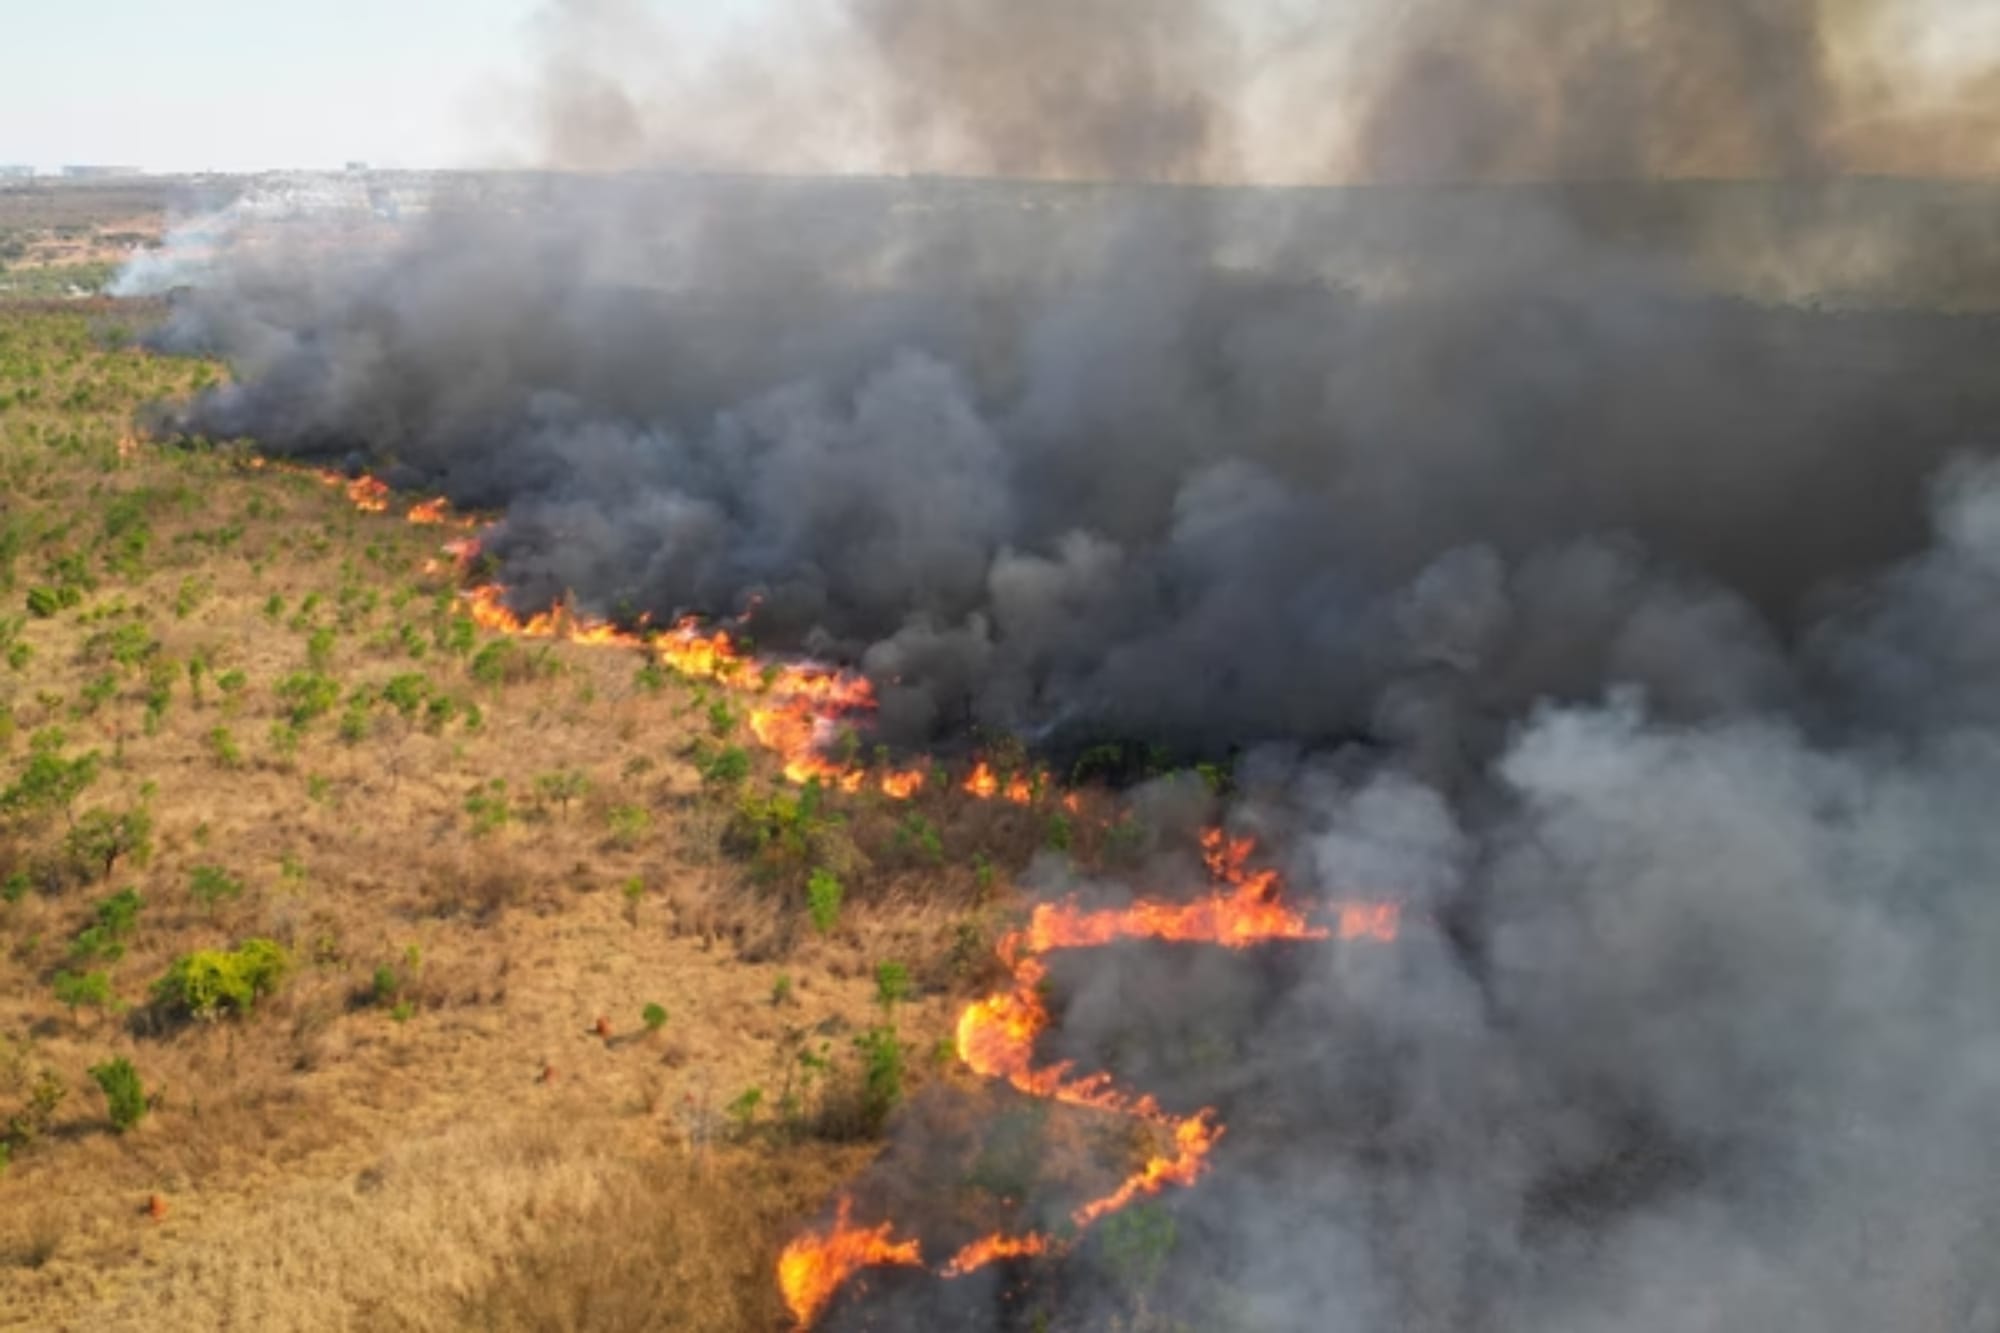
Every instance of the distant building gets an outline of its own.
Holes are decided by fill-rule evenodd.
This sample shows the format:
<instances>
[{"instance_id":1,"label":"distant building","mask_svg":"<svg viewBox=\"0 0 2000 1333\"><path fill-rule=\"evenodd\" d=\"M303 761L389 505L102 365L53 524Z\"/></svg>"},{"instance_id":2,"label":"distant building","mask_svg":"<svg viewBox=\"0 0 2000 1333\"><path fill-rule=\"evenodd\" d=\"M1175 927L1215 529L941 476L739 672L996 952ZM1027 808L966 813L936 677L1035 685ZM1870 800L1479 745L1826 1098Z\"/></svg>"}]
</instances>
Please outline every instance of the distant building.
<instances>
[{"instance_id":1,"label":"distant building","mask_svg":"<svg viewBox=\"0 0 2000 1333\"><path fill-rule=\"evenodd\" d=\"M37 169L31 165L0 164L0 179L17 180L34 178Z\"/></svg>"},{"instance_id":2,"label":"distant building","mask_svg":"<svg viewBox=\"0 0 2000 1333\"><path fill-rule=\"evenodd\" d=\"M345 170L350 173L364 173L370 170L369 164L365 161L359 160L350 160L345 163Z\"/></svg>"},{"instance_id":3,"label":"distant building","mask_svg":"<svg viewBox=\"0 0 2000 1333\"><path fill-rule=\"evenodd\" d=\"M143 175L142 169L136 166L85 164L65 164L60 169L60 174L67 179L108 179Z\"/></svg>"}]
</instances>

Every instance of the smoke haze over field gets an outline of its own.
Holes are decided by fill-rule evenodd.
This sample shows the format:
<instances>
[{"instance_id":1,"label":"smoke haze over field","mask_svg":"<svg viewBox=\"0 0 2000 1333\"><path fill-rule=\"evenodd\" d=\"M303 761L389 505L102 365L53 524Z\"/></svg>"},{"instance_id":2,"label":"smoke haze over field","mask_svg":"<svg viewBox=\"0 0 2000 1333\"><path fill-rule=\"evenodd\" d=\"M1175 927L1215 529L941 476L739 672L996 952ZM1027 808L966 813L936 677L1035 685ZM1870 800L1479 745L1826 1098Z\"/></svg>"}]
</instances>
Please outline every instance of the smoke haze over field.
<instances>
[{"instance_id":1,"label":"smoke haze over field","mask_svg":"<svg viewBox=\"0 0 2000 1333\"><path fill-rule=\"evenodd\" d=\"M350 254L245 245L178 301L166 338L227 352L236 378L181 411L181 428L369 468L506 515L488 546L524 605L571 592L599 612L756 612L759 641L857 661L878 680L886 737L952 745L982 726L1058 749L1116 736L1242 755L1229 819L1260 831L1302 891L1400 894L1412 925L1393 949L1301 951L1280 964L1138 952L1059 974L1058 1039L1092 1065L1113 1052L1170 1105L1218 1104L1233 1127L1213 1180L1165 1199L1181 1238L1146 1307L1201 1328L1403 1330L1962 1330L2000 1325L2000 1181L1995 1178L2000 845L1985 808L2000 779L2000 379L2000 254L1986 188L1841 178L1852 171L1981 172L2000 85L1950 11L1828 0L1328 6L858 0L812 23L787 15L667 80L645 73L673 36L616 2L553 9L540 129L557 165L875 164L1128 185L608 176L547 179L504 211L441 211L391 248ZM835 1311L855 1327L1006 1326L1000 1294L973 1281L895 1287ZM1059 1328L1097 1328L1136 1298L1103 1255L1085 1248L1051 1284ZM1161 832L1215 813L1172 783L1133 796ZM1319 190L1192 188L1267 179L1488 183ZM1050 865L1039 887L1119 897ZM1191 1028L1232 1058L1194 1060Z\"/></svg>"}]
</instances>

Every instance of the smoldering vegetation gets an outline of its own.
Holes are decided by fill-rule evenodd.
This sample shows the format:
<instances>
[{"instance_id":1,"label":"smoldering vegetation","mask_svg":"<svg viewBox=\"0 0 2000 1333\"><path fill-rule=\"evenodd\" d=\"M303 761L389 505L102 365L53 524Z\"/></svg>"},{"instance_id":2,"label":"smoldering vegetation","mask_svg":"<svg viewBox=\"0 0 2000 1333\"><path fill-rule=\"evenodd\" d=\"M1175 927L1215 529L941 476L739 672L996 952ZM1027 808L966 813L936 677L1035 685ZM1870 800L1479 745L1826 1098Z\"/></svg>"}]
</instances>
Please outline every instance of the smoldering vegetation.
<instances>
[{"instance_id":1,"label":"smoldering vegetation","mask_svg":"<svg viewBox=\"0 0 2000 1333\"><path fill-rule=\"evenodd\" d=\"M895 162L1116 184L609 176L542 183L501 213L442 211L393 248L359 255L248 247L179 300L166 340L226 350L238 374L166 424L359 467L505 514L487 546L524 606L569 594L601 613L752 613L759 642L860 663L880 684L884 736L914 746L1006 731L1050 752L1125 737L1238 760L1222 807L1169 783L1131 796L1161 843L1215 816L1259 833L1299 894L1401 898L1404 938L1259 956L1134 948L1058 963L1056 1044L1177 1106L1214 1104L1231 1127L1212 1179L1165 1197L1156 1265L1090 1237L1069 1260L954 1282L883 1274L834 1310L836 1326L1480 1330L1975 1329L2000 1323L1995 1078L1996 839L1983 807L2000 774L1993 607L2000 583L1994 236L1987 187L1857 178L1854 172L1976 172L1992 80L1976 61L1922 67L1884 6L1804 3L1424 5L1341 27L1329 6L1277 6L1248 28L1209 5L846 5L823 64L854 84L835 118ZM787 63L802 22L663 86L634 81L638 10L596 3L552 10L543 142L598 167L697 161L690 125L739 150L809 138L817 67ZM935 1208L950 1135L990 1136L1006 1117L913 1112L863 1200ZM1033 887L1110 901L1199 879L1169 855L1130 884L1077 883L1055 862ZM1288 179L1404 183L1251 189L1273 162ZM702 101L724 76L770 95ZM1056 1207L1021 1180L1022 1210Z\"/></svg>"}]
</instances>

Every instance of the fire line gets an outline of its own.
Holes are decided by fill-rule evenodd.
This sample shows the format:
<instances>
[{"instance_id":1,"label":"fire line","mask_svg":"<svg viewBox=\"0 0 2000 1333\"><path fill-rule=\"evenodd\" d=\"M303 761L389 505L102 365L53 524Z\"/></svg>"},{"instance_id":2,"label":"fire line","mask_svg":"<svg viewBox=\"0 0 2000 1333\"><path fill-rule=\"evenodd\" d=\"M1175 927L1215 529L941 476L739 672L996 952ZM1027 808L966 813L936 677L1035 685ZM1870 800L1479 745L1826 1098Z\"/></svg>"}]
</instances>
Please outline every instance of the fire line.
<instances>
[{"instance_id":1,"label":"fire line","mask_svg":"<svg viewBox=\"0 0 2000 1333\"><path fill-rule=\"evenodd\" d=\"M1167 1143L1108 1193L1075 1206L1069 1219L1078 1232L1135 1201L1199 1179L1225 1130L1212 1107L1175 1115L1149 1095L1121 1090L1107 1073L1078 1074L1069 1062L1037 1067L1033 1047L1052 1021L1042 993L1048 954L1140 940L1204 943L1238 950L1276 941L1395 940L1401 913L1395 900L1331 903L1332 924L1317 924L1282 900L1278 872L1249 868L1256 843L1212 828L1202 836L1203 857L1216 887L1207 895L1184 904L1143 898L1117 909L1085 909L1072 900L1036 905L1024 927L1002 938L996 952L1009 971L1009 985L969 1005L958 1018L956 1056L972 1072L1035 1098L1125 1116L1158 1129ZM748 716L751 735L779 758L786 779L854 794L871 785L893 800L911 799L933 776L928 765L874 772L826 753L845 724L876 709L872 683L864 676L820 663L765 660L742 652L729 632L686 617L664 634L576 614L566 603L523 618L507 606L504 586L488 582L461 593L469 614L483 628L519 636L649 650L679 674L757 696ZM897 1239L893 1220L866 1227L852 1223L852 1199L842 1196L830 1227L802 1234L785 1247L776 1266L780 1291L800 1330L809 1329L850 1278L870 1267L926 1267L917 1239ZM960 1247L932 1272L945 1279L961 1278L996 1262L1063 1252L1075 1239L1031 1232L982 1236ZM1037 805L1052 786L1047 772L1002 775L981 759L958 789L973 799ZM309 475L344 492L356 509L369 514L388 511L390 489L376 478L315 471ZM477 527L440 497L414 505L405 516L411 524ZM477 532L444 547L462 576L477 562L481 548ZM1064 808L1077 810L1076 793L1062 793Z\"/></svg>"}]
</instances>

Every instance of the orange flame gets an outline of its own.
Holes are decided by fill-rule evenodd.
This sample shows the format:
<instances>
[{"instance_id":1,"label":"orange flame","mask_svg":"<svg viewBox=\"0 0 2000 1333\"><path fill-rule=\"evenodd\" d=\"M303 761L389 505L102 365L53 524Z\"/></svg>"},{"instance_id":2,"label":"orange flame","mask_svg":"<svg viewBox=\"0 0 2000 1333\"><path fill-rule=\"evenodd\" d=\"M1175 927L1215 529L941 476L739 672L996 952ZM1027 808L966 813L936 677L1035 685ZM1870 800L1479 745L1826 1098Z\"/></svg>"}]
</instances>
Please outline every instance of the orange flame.
<instances>
[{"instance_id":1,"label":"orange flame","mask_svg":"<svg viewBox=\"0 0 2000 1333\"><path fill-rule=\"evenodd\" d=\"M385 483L371 476L364 475L347 484L346 493L349 500L357 510L367 513L385 512L389 506L389 489Z\"/></svg>"},{"instance_id":2,"label":"orange flame","mask_svg":"<svg viewBox=\"0 0 2000 1333\"><path fill-rule=\"evenodd\" d=\"M892 1223L886 1222L871 1228L851 1224L851 1201L844 1197L839 1202L833 1226L825 1233L809 1233L792 1241L781 1254L778 1266L780 1287L789 1310L802 1328L810 1325L846 1281L860 1269L873 1266L919 1266L923 1263L918 1242L893 1240Z\"/></svg>"},{"instance_id":3,"label":"orange flame","mask_svg":"<svg viewBox=\"0 0 2000 1333\"><path fill-rule=\"evenodd\" d=\"M443 497L436 498L412 506L406 516L409 523L416 525L441 525L449 521L449 501Z\"/></svg>"},{"instance_id":4,"label":"orange flame","mask_svg":"<svg viewBox=\"0 0 2000 1333\"><path fill-rule=\"evenodd\" d=\"M1034 1044L1051 1021L1042 990L1048 971L1041 957L1056 950L1096 948L1116 940L1147 939L1212 943L1238 949L1276 940L1395 939L1400 925L1400 906L1392 901L1334 903L1332 926L1314 925L1303 912L1281 903L1277 872L1249 868L1255 842L1211 830L1202 836L1204 859L1221 888L1187 904L1140 900L1120 909L1084 910L1073 900L1037 905L1025 926L1002 939L997 952L1010 971L1010 986L969 1005L960 1017L955 1047L960 1060L975 1074L1006 1082L1026 1095L1129 1117L1165 1130L1168 1141L1109 1192L1075 1207L1069 1217L1078 1230L1170 1185L1190 1186L1207 1170L1208 1158L1225 1131L1210 1107L1182 1116L1165 1111L1152 1096L1117 1089L1108 1073L1076 1075L1068 1062L1039 1068L1034 1061ZM937 1272L945 1278L957 1278L997 1261L1059 1252L1066 1243L1043 1233L987 1235L966 1244ZM793 1305L803 1328L831 1293L805 1312ZM991 778L991 769L982 763L973 776Z\"/></svg>"}]
</instances>

